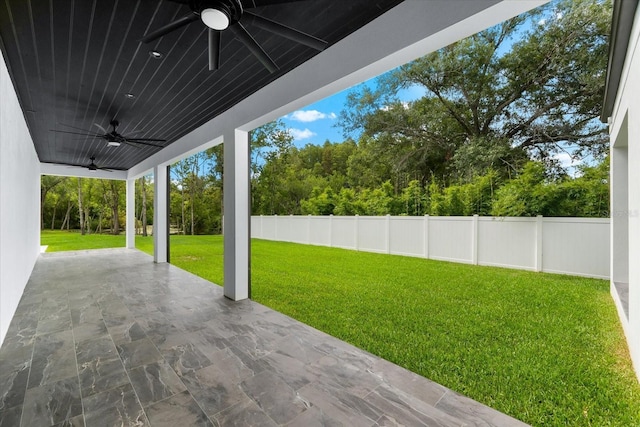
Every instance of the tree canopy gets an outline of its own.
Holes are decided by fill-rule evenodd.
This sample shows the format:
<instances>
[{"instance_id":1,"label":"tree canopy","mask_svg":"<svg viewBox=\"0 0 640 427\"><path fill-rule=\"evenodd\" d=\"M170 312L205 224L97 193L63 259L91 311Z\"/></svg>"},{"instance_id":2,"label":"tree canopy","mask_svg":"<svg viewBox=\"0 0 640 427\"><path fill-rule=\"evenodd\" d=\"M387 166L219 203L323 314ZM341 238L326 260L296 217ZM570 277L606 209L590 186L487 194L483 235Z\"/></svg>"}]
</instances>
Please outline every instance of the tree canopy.
<instances>
[{"instance_id":1,"label":"tree canopy","mask_svg":"<svg viewBox=\"0 0 640 427\"><path fill-rule=\"evenodd\" d=\"M365 86L351 93L341 117L341 124L348 135L358 132L371 138L380 152L392 157L394 167L410 173L425 183L432 174L449 182L461 179L467 181L491 168L502 176L512 176L530 159L542 160L548 167L558 167L553 156L565 151L578 158L593 155L601 158L607 149L607 130L597 119L601 109L607 60L608 39L611 11L610 1L578 0L561 0L510 20L413 61L378 79L376 90ZM401 102L398 94L401 89L422 88L426 95L412 102Z\"/></svg>"}]
</instances>

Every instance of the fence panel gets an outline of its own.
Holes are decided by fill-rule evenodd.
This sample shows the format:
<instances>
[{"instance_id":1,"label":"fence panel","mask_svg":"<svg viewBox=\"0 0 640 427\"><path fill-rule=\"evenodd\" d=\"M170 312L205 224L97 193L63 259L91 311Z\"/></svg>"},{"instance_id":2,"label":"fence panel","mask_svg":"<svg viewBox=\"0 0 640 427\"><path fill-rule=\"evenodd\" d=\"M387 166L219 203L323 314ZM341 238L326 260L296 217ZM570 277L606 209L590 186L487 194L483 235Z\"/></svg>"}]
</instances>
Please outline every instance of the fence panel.
<instances>
[{"instance_id":1,"label":"fence panel","mask_svg":"<svg viewBox=\"0 0 640 427\"><path fill-rule=\"evenodd\" d=\"M425 256L425 224L427 219L420 217L390 217L389 244L389 252L393 254L412 256Z\"/></svg>"},{"instance_id":2,"label":"fence panel","mask_svg":"<svg viewBox=\"0 0 640 427\"><path fill-rule=\"evenodd\" d=\"M536 270L536 243L537 223L536 218L498 218L484 217L478 220L478 264L532 270Z\"/></svg>"},{"instance_id":3,"label":"fence panel","mask_svg":"<svg viewBox=\"0 0 640 427\"><path fill-rule=\"evenodd\" d=\"M308 218L303 216L291 216L287 217L278 217L286 226L279 228L279 233L286 237L286 241L298 243L308 244Z\"/></svg>"},{"instance_id":4,"label":"fence panel","mask_svg":"<svg viewBox=\"0 0 640 427\"><path fill-rule=\"evenodd\" d=\"M251 233L252 237L261 238L262 238L263 233L262 232L262 217L258 216L252 216L251 219Z\"/></svg>"},{"instance_id":5,"label":"fence panel","mask_svg":"<svg viewBox=\"0 0 640 427\"><path fill-rule=\"evenodd\" d=\"M309 244L316 245L327 246L331 246L331 218L323 217L309 216Z\"/></svg>"},{"instance_id":6,"label":"fence panel","mask_svg":"<svg viewBox=\"0 0 640 427\"><path fill-rule=\"evenodd\" d=\"M473 262L473 253L472 249L473 239L472 235L473 217L455 217L429 217L428 239L429 257L433 259L469 263Z\"/></svg>"},{"instance_id":7,"label":"fence panel","mask_svg":"<svg viewBox=\"0 0 640 427\"><path fill-rule=\"evenodd\" d=\"M279 218L276 216L263 216L262 219L262 238L269 240L278 240L277 235L276 220Z\"/></svg>"},{"instance_id":8,"label":"fence panel","mask_svg":"<svg viewBox=\"0 0 640 427\"><path fill-rule=\"evenodd\" d=\"M610 228L608 219L566 218L544 218L543 223L542 251L543 255L542 263L543 271L588 276L592 277L609 278L610 247L609 242Z\"/></svg>"},{"instance_id":9,"label":"fence panel","mask_svg":"<svg viewBox=\"0 0 640 427\"><path fill-rule=\"evenodd\" d=\"M332 217L332 225L331 236L332 246L348 249L357 249L356 232L355 226L356 224L356 217Z\"/></svg>"},{"instance_id":10,"label":"fence panel","mask_svg":"<svg viewBox=\"0 0 640 427\"><path fill-rule=\"evenodd\" d=\"M357 245L359 250L371 252L383 253L387 253L387 217L361 216L363 217L357 217L358 224L357 228L358 232L358 240Z\"/></svg>"}]
</instances>

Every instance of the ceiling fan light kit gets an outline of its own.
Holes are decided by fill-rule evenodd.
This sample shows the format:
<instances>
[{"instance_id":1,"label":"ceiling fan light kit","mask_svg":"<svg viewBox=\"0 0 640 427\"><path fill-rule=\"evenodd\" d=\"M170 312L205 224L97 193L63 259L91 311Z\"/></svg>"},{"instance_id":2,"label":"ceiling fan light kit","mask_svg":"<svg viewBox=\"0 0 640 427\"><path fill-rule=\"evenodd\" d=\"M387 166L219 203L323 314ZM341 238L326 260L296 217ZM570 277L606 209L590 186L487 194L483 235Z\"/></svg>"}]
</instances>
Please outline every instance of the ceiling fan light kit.
<instances>
[{"instance_id":1,"label":"ceiling fan light kit","mask_svg":"<svg viewBox=\"0 0 640 427\"><path fill-rule=\"evenodd\" d=\"M228 15L224 10L220 10L216 8L207 8L202 10L200 16L203 23L211 29L220 31L224 30L228 27L230 23L230 19Z\"/></svg>"}]
</instances>

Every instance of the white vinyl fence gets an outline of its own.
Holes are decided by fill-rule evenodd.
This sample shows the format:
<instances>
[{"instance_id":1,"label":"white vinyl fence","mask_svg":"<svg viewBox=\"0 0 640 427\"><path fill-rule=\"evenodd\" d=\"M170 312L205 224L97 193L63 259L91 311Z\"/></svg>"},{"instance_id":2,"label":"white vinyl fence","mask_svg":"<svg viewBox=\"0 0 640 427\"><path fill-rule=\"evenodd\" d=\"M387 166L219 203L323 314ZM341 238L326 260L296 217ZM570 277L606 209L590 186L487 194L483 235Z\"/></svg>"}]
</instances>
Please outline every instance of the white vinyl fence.
<instances>
[{"instance_id":1,"label":"white vinyl fence","mask_svg":"<svg viewBox=\"0 0 640 427\"><path fill-rule=\"evenodd\" d=\"M609 278L610 227L609 219L521 217L436 217L432 216L416 217L392 216L373 217L367 216L253 216L251 220L251 234L253 238L335 247L362 251L421 257L431 259L602 278Z\"/></svg>"}]
</instances>

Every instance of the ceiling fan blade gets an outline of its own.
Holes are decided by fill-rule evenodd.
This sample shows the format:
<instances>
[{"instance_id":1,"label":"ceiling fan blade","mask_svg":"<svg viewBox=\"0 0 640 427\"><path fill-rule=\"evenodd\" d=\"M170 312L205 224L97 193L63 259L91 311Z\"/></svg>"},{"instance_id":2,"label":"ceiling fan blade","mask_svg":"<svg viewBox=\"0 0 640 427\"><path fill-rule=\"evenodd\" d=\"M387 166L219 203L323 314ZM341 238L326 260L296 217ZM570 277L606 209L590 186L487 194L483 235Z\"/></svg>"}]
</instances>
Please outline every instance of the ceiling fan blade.
<instances>
[{"instance_id":1,"label":"ceiling fan blade","mask_svg":"<svg viewBox=\"0 0 640 427\"><path fill-rule=\"evenodd\" d=\"M141 149L141 147L140 147L134 143L130 142L126 140L122 142L124 142L127 145L133 147L137 149Z\"/></svg>"},{"instance_id":2,"label":"ceiling fan blade","mask_svg":"<svg viewBox=\"0 0 640 427\"><path fill-rule=\"evenodd\" d=\"M166 139L152 138L132 138L124 137L127 141L134 142L166 142Z\"/></svg>"},{"instance_id":3,"label":"ceiling fan blade","mask_svg":"<svg viewBox=\"0 0 640 427\"><path fill-rule=\"evenodd\" d=\"M150 142L147 141L156 141L161 142L165 140L157 140L137 139L125 139L125 142L133 143L138 144L156 147L160 148L164 148L164 146Z\"/></svg>"},{"instance_id":4,"label":"ceiling fan blade","mask_svg":"<svg viewBox=\"0 0 640 427\"><path fill-rule=\"evenodd\" d=\"M220 65L221 36L221 32L210 29L208 31L208 41L209 71L219 70Z\"/></svg>"},{"instance_id":5,"label":"ceiling fan blade","mask_svg":"<svg viewBox=\"0 0 640 427\"><path fill-rule=\"evenodd\" d=\"M250 34L242 24L243 23L239 22L229 27L233 32L234 34L251 52L265 67L268 71L272 73L280 69L279 68L266 52L262 48Z\"/></svg>"},{"instance_id":6,"label":"ceiling fan blade","mask_svg":"<svg viewBox=\"0 0 640 427\"><path fill-rule=\"evenodd\" d=\"M101 126L100 124L96 123L94 123L94 126L98 127L104 134L107 134L108 133L106 129Z\"/></svg>"},{"instance_id":7,"label":"ceiling fan blade","mask_svg":"<svg viewBox=\"0 0 640 427\"><path fill-rule=\"evenodd\" d=\"M92 131L82 128L81 128L74 126L62 123L56 123L60 126L62 126L77 130L85 132L90 132Z\"/></svg>"},{"instance_id":8,"label":"ceiling fan blade","mask_svg":"<svg viewBox=\"0 0 640 427\"><path fill-rule=\"evenodd\" d=\"M99 170L109 172L113 172L113 170L107 168L96 166L96 169Z\"/></svg>"},{"instance_id":9,"label":"ceiling fan blade","mask_svg":"<svg viewBox=\"0 0 640 427\"><path fill-rule=\"evenodd\" d=\"M100 134L84 133L74 132L51 129L49 130L58 133L72 134L76 135L80 135L88 137L91 137L100 138L104 136Z\"/></svg>"},{"instance_id":10,"label":"ceiling fan blade","mask_svg":"<svg viewBox=\"0 0 640 427\"><path fill-rule=\"evenodd\" d=\"M327 42L311 35L263 17L248 11L245 11L245 15L250 17L252 24L258 27L280 36L320 51L324 50L328 44Z\"/></svg>"},{"instance_id":11,"label":"ceiling fan blade","mask_svg":"<svg viewBox=\"0 0 640 427\"><path fill-rule=\"evenodd\" d=\"M69 168L76 167L80 167L85 168L89 166L80 164L65 163L54 163L57 164L67 166Z\"/></svg>"},{"instance_id":12,"label":"ceiling fan blade","mask_svg":"<svg viewBox=\"0 0 640 427\"><path fill-rule=\"evenodd\" d=\"M144 43L148 43L153 41L173 31L199 19L199 16L191 12L191 13L180 18L148 34L140 40Z\"/></svg>"}]
</instances>

